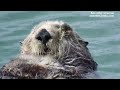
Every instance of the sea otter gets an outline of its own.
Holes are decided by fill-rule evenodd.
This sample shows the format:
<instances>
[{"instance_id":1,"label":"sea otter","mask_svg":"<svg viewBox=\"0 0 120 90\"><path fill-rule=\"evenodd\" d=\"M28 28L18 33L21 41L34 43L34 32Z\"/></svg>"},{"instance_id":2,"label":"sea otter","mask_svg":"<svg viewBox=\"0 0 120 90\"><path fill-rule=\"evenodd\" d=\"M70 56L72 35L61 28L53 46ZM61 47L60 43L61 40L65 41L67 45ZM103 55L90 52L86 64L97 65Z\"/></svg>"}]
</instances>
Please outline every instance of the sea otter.
<instances>
[{"instance_id":1,"label":"sea otter","mask_svg":"<svg viewBox=\"0 0 120 90\"><path fill-rule=\"evenodd\" d=\"M97 64L93 59L90 53L88 47L87 49L88 42L83 40L72 28L71 26L66 23L62 21L44 21L35 26L30 33L21 43L21 50L20 55L15 58L5 65L0 69L0 78L4 79L8 78L6 79L77 79L92 78L87 76L90 74L93 73L97 70Z\"/></svg>"}]
</instances>

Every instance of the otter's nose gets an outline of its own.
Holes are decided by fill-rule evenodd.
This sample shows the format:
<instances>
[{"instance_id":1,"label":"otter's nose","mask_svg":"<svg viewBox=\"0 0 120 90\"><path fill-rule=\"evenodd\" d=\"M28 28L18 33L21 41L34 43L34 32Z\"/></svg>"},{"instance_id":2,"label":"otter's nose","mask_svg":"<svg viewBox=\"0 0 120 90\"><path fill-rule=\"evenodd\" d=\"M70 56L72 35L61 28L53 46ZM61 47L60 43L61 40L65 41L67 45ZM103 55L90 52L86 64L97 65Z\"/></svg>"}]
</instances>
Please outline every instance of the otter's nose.
<instances>
[{"instance_id":1,"label":"otter's nose","mask_svg":"<svg viewBox=\"0 0 120 90\"><path fill-rule=\"evenodd\" d=\"M42 29L38 34L36 37L36 39L37 39L43 42L43 44L46 44L49 40L51 38L50 34L46 29Z\"/></svg>"}]
</instances>

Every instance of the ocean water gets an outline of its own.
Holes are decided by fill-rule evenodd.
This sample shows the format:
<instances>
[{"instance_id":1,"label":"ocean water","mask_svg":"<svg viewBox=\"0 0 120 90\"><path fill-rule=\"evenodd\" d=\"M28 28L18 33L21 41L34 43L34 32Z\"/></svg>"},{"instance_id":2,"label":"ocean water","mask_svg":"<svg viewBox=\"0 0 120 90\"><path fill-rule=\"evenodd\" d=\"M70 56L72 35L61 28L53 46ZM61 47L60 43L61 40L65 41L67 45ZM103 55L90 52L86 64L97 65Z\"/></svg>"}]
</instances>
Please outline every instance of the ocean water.
<instances>
[{"instance_id":1,"label":"ocean water","mask_svg":"<svg viewBox=\"0 0 120 90\"><path fill-rule=\"evenodd\" d=\"M30 32L33 27L34 26L40 22L42 21L49 20L61 20L66 22L71 25L76 32L85 40L89 42L89 43L88 47L94 59L98 64L98 68L97 72L102 79L120 79L120 12L114 11L114 17L94 17L96 16L90 17L91 13L91 11L0 11L0 67L10 61L10 59L14 57L20 53L20 46L19 42L23 40Z\"/></svg>"}]
</instances>

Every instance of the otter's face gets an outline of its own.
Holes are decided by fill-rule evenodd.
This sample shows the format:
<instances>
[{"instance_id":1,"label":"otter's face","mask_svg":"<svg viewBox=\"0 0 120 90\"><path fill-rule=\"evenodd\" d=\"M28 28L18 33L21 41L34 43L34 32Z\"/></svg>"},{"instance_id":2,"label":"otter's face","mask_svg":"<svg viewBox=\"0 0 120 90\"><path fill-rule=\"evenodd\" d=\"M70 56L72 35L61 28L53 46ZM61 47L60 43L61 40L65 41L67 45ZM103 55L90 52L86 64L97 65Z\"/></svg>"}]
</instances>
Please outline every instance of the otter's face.
<instances>
[{"instance_id":1,"label":"otter's face","mask_svg":"<svg viewBox=\"0 0 120 90\"><path fill-rule=\"evenodd\" d=\"M40 24L33 28L32 32L29 34L27 38L23 41L22 48L22 53L25 54L43 55L49 55L47 54L57 56L59 54L59 50L60 44L62 41L62 40L66 38L66 39L72 37L73 35L73 31L71 27L65 23L61 22L47 22Z\"/></svg>"},{"instance_id":2,"label":"otter's face","mask_svg":"<svg viewBox=\"0 0 120 90\"><path fill-rule=\"evenodd\" d=\"M73 31L71 27L67 24L63 22L59 22L55 21L56 22L50 21L45 22L41 23L34 27L30 34L25 39L22 43L21 48L21 52L22 54L33 55L41 56L50 55L54 57L60 57L66 55L70 55L70 54L75 52L80 53L84 53L88 52L88 50L86 46L88 43L84 41L74 32Z\"/></svg>"}]
</instances>

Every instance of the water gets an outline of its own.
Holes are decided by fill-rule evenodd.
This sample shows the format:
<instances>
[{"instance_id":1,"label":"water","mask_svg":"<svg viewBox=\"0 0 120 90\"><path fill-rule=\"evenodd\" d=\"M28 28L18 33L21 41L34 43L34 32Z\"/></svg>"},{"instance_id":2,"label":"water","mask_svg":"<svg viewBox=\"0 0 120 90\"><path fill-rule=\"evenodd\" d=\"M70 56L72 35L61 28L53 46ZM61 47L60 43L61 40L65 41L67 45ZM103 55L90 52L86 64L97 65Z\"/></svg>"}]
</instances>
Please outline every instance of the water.
<instances>
[{"instance_id":1,"label":"water","mask_svg":"<svg viewBox=\"0 0 120 90\"><path fill-rule=\"evenodd\" d=\"M42 21L47 20L62 20L70 24L79 34L82 38L89 42L89 43L88 47L94 59L98 64L98 73L103 79L107 79L111 78L112 79L116 79L120 78L120 68L119 70L120 62L120 12L114 12L114 17L89 17L89 16L91 12L89 11L0 11L0 67L5 64L9 62L11 58L12 58L19 54L20 50L20 47L19 42L25 38L29 33L34 25L35 25Z\"/></svg>"}]
</instances>

